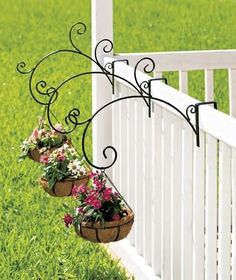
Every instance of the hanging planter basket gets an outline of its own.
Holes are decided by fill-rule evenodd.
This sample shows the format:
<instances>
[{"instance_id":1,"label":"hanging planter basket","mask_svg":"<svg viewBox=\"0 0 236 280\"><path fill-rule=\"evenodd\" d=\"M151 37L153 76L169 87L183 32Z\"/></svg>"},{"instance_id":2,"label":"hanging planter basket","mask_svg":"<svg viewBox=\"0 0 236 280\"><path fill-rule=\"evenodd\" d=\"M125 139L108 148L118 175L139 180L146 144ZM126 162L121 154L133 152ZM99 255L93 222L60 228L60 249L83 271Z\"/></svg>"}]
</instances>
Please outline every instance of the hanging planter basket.
<instances>
[{"instance_id":1,"label":"hanging planter basket","mask_svg":"<svg viewBox=\"0 0 236 280\"><path fill-rule=\"evenodd\" d=\"M111 242L118 241L125 238L129 233L132 227L134 220L134 212L130 210L127 210L127 215L121 218L120 220L116 221L112 221L106 222L103 224L100 222L95 223L89 222L81 222L79 227L76 231L77 234L81 237L92 242L107 243Z\"/></svg>"},{"instance_id":2,"label":"hanging planter basket","mask_svg":"<svg viewBox=\"0 0 236 280\"><path fill-rule=\"evenodd\" d=\"M20 161L26 158L30 158L32 160L36 162L40 162L40 157L45 154L49 155L55 150L59 148L65 144L71 145L71 141L66 135L62 134L64 130L60 124L56 124L54 129L45 124L44 120L45 119L41 118L38 125L33 131L29 137L24 140L21 146L21 153L19 157Z\"/></svg>"},{"instance_id":3,"label":"hanging planter basket","mask_svg":"<svg viewBox=\"0 0 236 280\"><path fill-rule=\"evenodd\" d=\"M42 154L43 153L40 153L39 149L32 149L34 150L30 150L28 154L28 157L32 160L36 162L40 162L40 158ZM56 146L50 149L44 151L47 152L49 154L50 154L55 150L59 148L63 145L65 141L60 145Z\"/></svg>"},{"instance_id":4,"label":"hanging planter basket","mask_svg":"<svg viewBox=\"0 0 236 280\"><path fill-rule=\"evenodd\" d=\"M88 176L85 176L78 179L64 179L66 180L56 182L53 188L49 188L48 183L48 181L43 178L40 179L40 183L46 192L55 197L61 197L70 196L72 193L72 188L76 185L78 186L83 185L87 183L89 178Z\"/></svg>"}]
</instances>

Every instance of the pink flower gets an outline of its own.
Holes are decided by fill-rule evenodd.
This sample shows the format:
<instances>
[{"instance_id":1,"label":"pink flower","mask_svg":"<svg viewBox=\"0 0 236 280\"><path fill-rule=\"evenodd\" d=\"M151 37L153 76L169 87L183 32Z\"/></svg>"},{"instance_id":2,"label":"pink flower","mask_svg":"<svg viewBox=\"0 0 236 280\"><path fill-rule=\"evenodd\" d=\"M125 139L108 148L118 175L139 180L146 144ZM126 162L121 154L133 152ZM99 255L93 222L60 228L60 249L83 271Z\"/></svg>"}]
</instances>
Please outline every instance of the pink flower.
<instances>
[{"instance_id":1,"label":"pink flower","mask_svg":"<svg viewBox=\"0 0 236 280\"><path fill-rule=\"evenodd\" d=\"M85 200L86 204L94 206L93 205L95 200L96 202L98 195L98 193L94 190L92 190L86 198Z\"/></svg>"},{"instance_id":2,"label":"pink flower","mask_svg":"<svg viewBox=\"0 0 236 280\"><path fill-rule=\"evenodd\" d=\"M103 192L104 195L111 195L112 193L112 188L106 188Z\"/></svg>"},{"instance_id":3,"label":"pink flower","mask_svg":"<svg viewBox=\"0 0 236 280\"><path fill-rule=\"evenodd\" d=\"M101 190L103 186L103 183L101 181L97 180L95 180L94 183L96 186L97 190Z\"/></svg>"},{"instance_id":4,"label":"pink flower","mask_svg":"<svg viewBox=\"0 0 236 280\"><path fill-rule=\"evenodd\" d=\"M115 221L119 221L120 219L120 215L117 213L113 215L112 220Z\"/></svg>"},{"instance_id":5,"label":"pink flower","mask_svg":"<svg viewBox=\"0 0 236 280\"><path fill-rule=\"evenodd\" d=\"M73 217L69 214L66 214L64 217L64 222L66 227L70 227L68 226L72 225L73 221Z\"/></svg>"},{"instance_id":6,"label":"pink flower","mask_svg":"<svg viewBox=\"0 0 236 280\"><path fill-rule=\"evenodd\" d=\"M85 185L82 185L78 187L78 192L81 193L85 193L87 189Z\"/></svg>"},{"instance_id":7,"label":"pink flower","mask_svg":"<svg viewBox=\"0 0 236 280\"><path fill-rule=\"evenodd\" d=\"M82 194L87 192L87 186L85 185L81 185L79 186L75 184L72 189L72 195L76 196L78 194ZM91 194L90 196L92 196Z\"/></svg>"},{"instance_id":8,"label":"pink flower","mask_svg":"<svg viewBox=\"0 0 236 280\"><path fill-rule=\"evenodd\" d=\"M92 206L96 209L100 209L101 207L102 206L100 201L96 199L94 199L92 203Z\"/></svg>"},{"instance_id":9,"label":"pink flower","mask_svg":"<svg viewBox=\"0 0 236 280\"><path fill-rule=\"evenodd\" d=\"M106 201L110 201L111 199L111 195L109 194L103 193L103 199Z\"/></svg>"},{"instance_id":10,"label":"pink flower","mask_svg":"<svg viewBox=\"0 0 236 280\"><path fill-rule=\"evenodd\" d=\"M95 190L91 190L89 194L92 198L93 197L97 198L98 194L99 195L97 191Z\"/></svg>"},{"instance_id":11,"label":"pink flower","mask_svg":"<svg viewBox=\"0 0 236 280\"><path fill-rule=\"evenodd\" d=\"M77 196L78 192L78 187L79 186L75 185L72 187L71 194L73 196Z\"/></svg>"},{"instance_id":12,"label":"pink flower","mask_svg":"<svg viewBox=\"0 0 236 280\"><path fill-rule=\"evenodd\" d=\"M91 179L96 176L97 176L97 173L91 172L89 175L90 180Z\"/></svg>"},{"instance_id":13,"label":"pink flower","mask_svg":"<svg viewBox=\"0 0 236 280\"><path fill-rule=\"evenodd\" d=\"M93 201L97 198L94 196L89 195L85 200L86 204L91 205L93 205Z\"/></svg>"},{"instance_id":14,"label":"pink flower","mask_svg":"<svg viewBox=\"0 0 236 280\"><path fill-rule=\"evenodd\" d=\"M57 160L60 161L64 161L65 159L65 155L61 153L57 155Z\"/></svg>"},{"instance_id":15,"label":"pink flower","mask_svg":"<svg viewBox=\"0 0 236 280\"><path fill-rule=\"evenodd\" d=\"M40 158L40 162L46 164L48 163L49 159L49 155L41 155Z\"/></svg>"},{"instance_id":16,"label":"pink flower","mask_svg":"<svg viewBox=\"0 0 236 280\"><path fill-rule=\"evenodd\" d=\"M35 128L32 134L34 138L38 138L39 132L38 134L38 130L39 129Z\"/></svg>"}]
</instances>

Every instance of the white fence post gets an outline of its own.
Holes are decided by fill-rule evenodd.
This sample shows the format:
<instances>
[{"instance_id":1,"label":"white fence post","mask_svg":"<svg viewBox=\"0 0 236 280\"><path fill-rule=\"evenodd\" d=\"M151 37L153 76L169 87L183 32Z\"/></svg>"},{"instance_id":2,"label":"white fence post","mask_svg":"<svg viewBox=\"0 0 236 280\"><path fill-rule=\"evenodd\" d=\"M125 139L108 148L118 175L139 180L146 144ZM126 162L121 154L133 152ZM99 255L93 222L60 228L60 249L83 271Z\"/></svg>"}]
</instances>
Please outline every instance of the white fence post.
<instances>
[{"instance_id":1,"label":"white fence post","mask_svg":"<svg viewBox=\"0 0 236 280\"><path fill-rule=\"evenodd\" d=\"M93 121L93 162L99 166L103 165L107 165L112 162L113 155L109 153L107 161L103 156L103 149L108 146L112 144L112 112L111 107L105 109L105 110L96 117ZM96 45L100 40L105 39L113 40L113 0L92 0L92 53L94 50ZM94 113L101 107L108 102L112 100L111 85L105 75L98 75L92 74L92 112ZM105 44L98 49L97 55L100 59L101 64L105 56L111 56L114 54L111 52L108 54L103 52L103 48ZM99 67L93 63L92 71L100 71ZM109 169L109 175L111 175L111 171Z\"/></svg>"}]
</instances>

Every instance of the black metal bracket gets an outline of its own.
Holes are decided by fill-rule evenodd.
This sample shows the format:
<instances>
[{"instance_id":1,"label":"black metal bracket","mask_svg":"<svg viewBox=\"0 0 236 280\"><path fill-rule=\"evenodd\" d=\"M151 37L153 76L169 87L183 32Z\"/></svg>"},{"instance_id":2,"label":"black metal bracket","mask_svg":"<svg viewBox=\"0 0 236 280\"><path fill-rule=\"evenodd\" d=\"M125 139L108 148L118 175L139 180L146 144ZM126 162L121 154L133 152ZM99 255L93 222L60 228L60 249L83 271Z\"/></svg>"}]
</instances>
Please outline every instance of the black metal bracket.
<instances>
[{"instance_id":1,"label":"black metal bracket","mask_svg":"<svg viewBox=\"0 0 236 280\"><path fill-rule=\"evenodd\" d=\"M216 109L216 102L203 102L188 106L185 113L180 110L174 105L160 98L152 97L152 82L162 80L167 84L167 78L151 78L146 81L138 82L137 69L141 67L144 73L149 74L153 72L155 68L155 63L150 57L144 57L137 62L134 68L134 76L135 84L123 77L115 74L115 64L119 62L125 62L129 64L128 60L116 60L103 66L103 61L100 61L98 57L98 51L101 47L104 53L110 53L113 49L113 43L108 39L101 40L96 46L94 50L94 58L82 52L73 39L73 33L77 36L82 36L86 31L86 25L80 21L72 26L69 32L69 39L73 49L64 49L55 51L50 53L38 61L38 62L31 70L25 70L26 65L25 62L18 63L17 68L18 73L29 75L29 90L33 99L38 103L42 105L46 108L48 122L53 129L61 133L67 134L72 132L79 126L85 125L82 136L82 148L83 154L88 164L97 169L104 170L108 169L116 162L117 156L117 150L112 146L108 146L103 149L103 155L106 160L107 158L107 151L110 150L114 155L112 162L104 166L97 164L95 164L88 158L85 147L85 140L87 131L93 120L100 112L115 103L129 99L141 99L145 102L149 109L148 117L151 117L151 102L154 100L158 102L163 103L173 109L186 120L196 135L197 146L200 146L199 133L199 106L206 104L213 104ZM81 121L80 118L81 113L79 108L72 108L65 117L65 122L68 126L69 122L73 127L66 131L62 132L56 129L54 125L51 117L56 115L52 113L52 105L56 102L61 89L65 84L73 79L88 75L101 75L105 76L112 87L112 93L115 93L114 85L115 79L118 79L130 86L137 94L114 99L97 110L90 118ZM35 74L40 67L39 66L49 58L59 53L63 54L70 53L85 58L96 64L99 69L98 71L94 71L78 73L66 79L58 85L49 86L45 80L40 80L35 85L32 81ZM195 126L193 125L189 116L189 113L195 114ZM142 68L143 62L145 64Z\"/></svg>"},{"instance_id":2,"label":"black metal bracket","mask_svg":"<svg viewBox=\"0 0 236 280\"><path fill-rule=\"evenodd\" d=\"M208 101L206 102L200 102L193 105L189 105L186 110L186 115L190 122L189 112L188 114L189 110L192 114L195 114L195 127L194 131L196 136L196 144L199 148L200 146L200 135L199 118L199 107L203 105L213 105L214 109L217 109L217 102L213 101Z\"/></svg>"},{"instance_id":3,"label":"black metal bracket","mask_svg":"<svg viewBox=\"0 0 236 280\"><path fill-rule=\"evenodd\" d=\"M153 81L164 81L166 85L168 84L167 79L168 78L163 77L161 78L153 78L149 80L148 81L148 94L149 98L148 101L148 105L149 112L148 114L150 119L151 117L151 107L152 93L151 95L152 90L151 86Z\"/></svg>"},{"instance_id":4,"label":"black metal bracket","mask_svg":"<svg viewBox=\"0 0 236 280\"><path fill-rule=\"evenodd\" d=\"M121 60L116 60L111 62L112 68L112 93L114 96L115 92L115 76L114 78L115 70L115 64L118 62L126 62L127 65L129 65L129 61L126 59L119 59Z\"/></svg>"}]
</instances>

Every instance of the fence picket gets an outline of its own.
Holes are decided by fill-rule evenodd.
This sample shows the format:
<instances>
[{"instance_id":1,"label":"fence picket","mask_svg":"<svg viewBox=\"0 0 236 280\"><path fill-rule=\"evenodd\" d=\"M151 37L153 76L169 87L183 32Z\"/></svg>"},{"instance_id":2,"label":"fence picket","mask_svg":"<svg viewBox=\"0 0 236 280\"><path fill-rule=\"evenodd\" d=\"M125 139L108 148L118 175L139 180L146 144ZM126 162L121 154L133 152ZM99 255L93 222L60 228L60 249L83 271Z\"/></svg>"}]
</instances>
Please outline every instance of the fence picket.
<instances>
[{"instance_id":1,"label":"fence picket","mask_svg":"<svg viewBox=\"0 0 236 280\"><path fill-rule=\"evenodd\" d=\"M170 165L171 159L171 117L167 110L163 110L163 164L162 168L163 190L162 196L163 202L163 209L162 211L163 215L162 219L163 225L163 257L162 272L162 276L164 280L170 280L172 273L172 265L171 242L171 186L171 169Z\"/></svg>"},{"instance_id":2,"label":"fence picket","mask_svg":"<svg viewBox=\"0 0 236 280\"><path fill-rule=\"evenodd\" d=\"M152 216L153 224L153 230L152 249L153 247L152 254L152 264L155 275L161 276L162 256L162 196L162 190L163 192L162 185L162 141L163 143L162 134L162 110L160 106L154 103L153 122L153 183L154 181L153 188L153 218Z\"/></svg>"},{"instance_id":3,"label":"fence picket","mask_svg":"<svg viewBox=\"0 0 236 280\"><path fill-rule=\"evenodd\" d=\"M192 152L193 148L193 135L192 131L188 125L188 124L184 123L183 128L184 126L184 132L183 137L184 141L183 144L184 148L183 153L183 163L182 178L183 176L182 195L183 195L182 200L183 204L182 205L182 257L181 261L182 267L182 279L187 280L192 279L193 250L193 235L192 237L193 229L193 220L192 222L193 208L192 202L193 198L193 176L192 171L193 165L193 156Z\"/></svg>"},{"instance_id":4,"label":"fence picket","mask_svg":"<svg viewBox=\"0 0 236 280\"><path fill-rule=\"evenodd\" d=\"M213 70L205 69L205 101L213 101L214 99L214 85L213 74Z\"/></svg>"},{"instance_id":5,"label":"fence picket","mask_svg":"<svg viewBox=\"0 0 236 280\"><path fill-rule=\"evenodd\" d=\"M232 280L236 280L236 149L232 149L232 173L231 171L232 177L232 263L231 261L232 267Z\"/></svg>"},{"instance_id":6,"label":"fence picket","mask_svg":"<svg viewBox=\"0 0 236 280\"><path fill-rule=\"evenodd\" d=\"M136 199L135 208L136 218L135 220L137 224L136 227L136 234L135 238L136 238L135 242L137 245L137 251L139 255L143 255L143 246L144 228L144 224L143 195L143 190L144 182L143 178L144 160L143 155L144 157L143 144L143 103L139 99L136 103L135 114L135 135L136 141L135 152L136 156L135 165L135 184L136 190L135 188Z\"/></svg>"},{"instance_id":7,"label":"fence picket","mask_svg":"<svg viewBox=\"0 0 236 280\"><path fill-rule=\"evenodd\" d=\"M143 123L144 128L143 132L144 144L144 178L145 182L144 187L144 195L143 197L144 201L143 205L144 205L144 255L146 265L147 264L151 264L151 253L152 247L151 249L152 239L152 229L151 231L152 225L152 120L148 116L148 108L145 106L143 109L143 119L144 125Z\"/></svg>"},{"instance_id":8,"label":"fence picket","mask_svg":"<svg viewBox=\"0 0 236 280\"><path fill-rule=\"evenodd\" d=\"M183 150L182 141L182 119L175 117L173 117L173 127L172 134L173 132L172 148L171 146L172 152L172 174L171 181L172 187L172 237L171 237L173 244L173 280L181 280L181 244L182 246L181 239L181 214L182 180L181 176L182 172L182 148Z\"/></svg>"},{"instance_id":9,"label":"fence picket","mask_svg":"<svg viewBox=\"0 0 236 280\"><path fill-rule=\"evenodd\" d=\"M204 211L205 203L204 199L205 195L204 190L205 192L205 133L200 130L200 141L201 145L200 147L194 146L194 170L193 193L193 251L193 280L204 280Z\"/></svg>"},{"instance_id":10,"label":"fence picket","mask_svg":"<svg viewBox=\"0 0 236 280\"><path fill-rule=\"evenodd\" d=\"M230 270L231 258L230 254L231 250L231 246L230 242L231 238L231 188L230 186L231 182L230 159L230 147L220 141L219 152L219 249L218 272L218 280L226 280L230 279Z\"/></svg>"},{"instance_id":11,"label":"fence picket","mask_svg":"<svg viewBox=\"0 0 236 280\"><path fill-rule=\"evenodd\" d=\"M128 149L127 147L128 153L127 152L128 160L127 158L128 165L128 184L129 188L127 198L132 209L135 209L135 141L136 143L135 134L135 102L132 100L128 100L128 116L127 123L128 143ZM135 226L133 226L131 231L129 235L129 238L131 245L135 245ZM130 95L133 92L129 91Z\"/></svg>"},{"instance_id":12,"label":"fence picket","mask_svg":"<svg viewBox=\"0 0 236 280\"><path fill-rule=\"evenodd\" d=\"M205 280L213 280L216 276L217 266L216 268L217 262L217 209L217 157L217 139L207 134L206 137L206 211L205 215L206 225L206 233L205 240L206 248L205 259L206 257L205 264Z\"/></svg>"}]
</instances>

